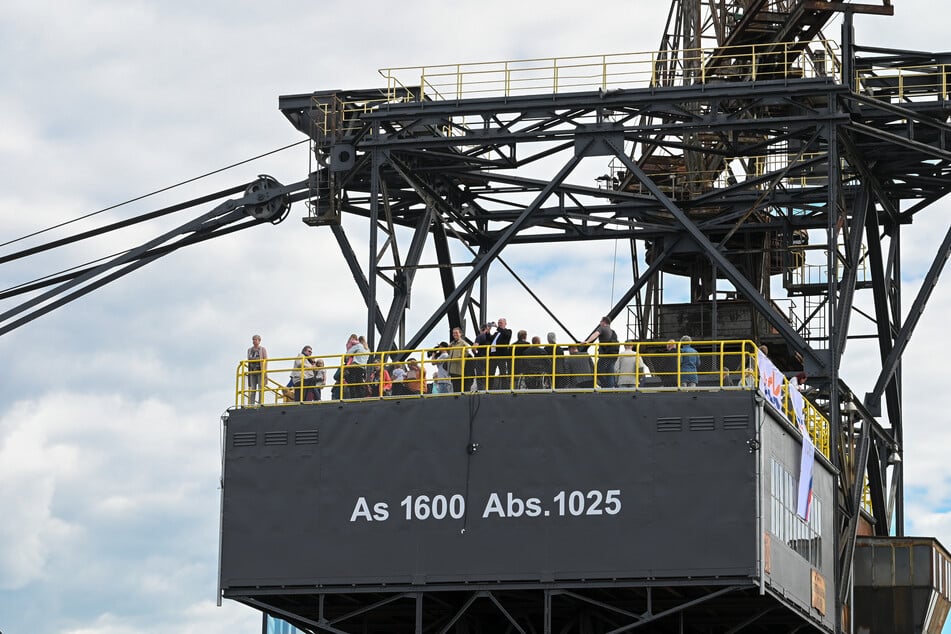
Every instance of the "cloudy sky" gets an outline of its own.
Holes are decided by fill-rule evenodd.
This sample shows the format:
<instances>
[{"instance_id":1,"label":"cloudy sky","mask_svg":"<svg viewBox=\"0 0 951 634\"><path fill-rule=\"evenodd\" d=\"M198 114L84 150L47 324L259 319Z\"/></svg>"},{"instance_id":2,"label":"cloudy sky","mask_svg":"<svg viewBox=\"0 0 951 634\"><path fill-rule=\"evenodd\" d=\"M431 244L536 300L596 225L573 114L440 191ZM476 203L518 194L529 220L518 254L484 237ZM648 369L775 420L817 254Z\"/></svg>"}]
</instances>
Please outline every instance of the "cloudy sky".
<instances>
[{"instance_id":1,"label":"cloudy sky","mask_svg":"<svg viewBox=\"0 0 951 634\"><path fill-rule=\"evenodd\" d=\"M215 607L220 416L233 402L233 372L253 333L261 333L272 356L293 356L306 342L320 352L337 352L350 331L365 331L366 313L329 230L304 226L300 207L280 226L263 226L174 254L0 338L5 368L0 381L0 629L7 633L131 634L256 632L259 613L231 602ZM486 0L478 2L280 2L148 0L9 0L0 23L0 152L1 244L301 140L277 109L277 96L325 89L377 87L380 67L652 50L658 46L667 10L664 2L606 0L579 14L578 3ZM951 434L943 398L947 350L942 321L951 309L951 282L940 285L904 359L908 534L934 535L951 546L951 466L945 457ZM529 251L506 258L576 335L590 328L630 281L629 265L615 266L615 244L581 246L574 257ZM288 184L308 173L307 146L300 146L34 238L0 246L1 254L239 184L265 172ZM897 0L894 18L858 18L858 40L871 45L940 50L951 11L943 0ZM204 207L51 255L37 256L0 266L0 287L5 288L141 243L209 208ZM908 227L903 282L908 306L947 227L948 204L942 202ZM557 328L503 273L494 273L489 310L538 335ZM846 379L860 394L872 388L876 350L857 345L847 361ZM616 270L616 286L584 284ZM417 284L418 301L426 306L436 295ZM575 280L577 288L565 294L565 279ZM350 224L355 241L364 228Z\"/></svg>"}]
</instances>

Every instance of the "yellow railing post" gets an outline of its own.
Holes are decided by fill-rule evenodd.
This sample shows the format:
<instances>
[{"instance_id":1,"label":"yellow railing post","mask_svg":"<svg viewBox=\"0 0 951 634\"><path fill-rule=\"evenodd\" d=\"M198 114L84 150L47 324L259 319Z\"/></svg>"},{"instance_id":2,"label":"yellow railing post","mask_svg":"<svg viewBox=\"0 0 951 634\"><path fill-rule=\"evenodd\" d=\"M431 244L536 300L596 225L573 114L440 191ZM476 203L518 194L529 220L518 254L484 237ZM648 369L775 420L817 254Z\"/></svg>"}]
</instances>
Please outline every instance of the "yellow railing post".
<instances>
[{"instance_id":1,"label":"yellow railing post","mask_svg":"<svg viewBox=\"0 0 951 634\"><path fill-rule=\"evenodd\" d=\"M593 364L592 387L593 390L598 384L599 373L600 347L600 340L592 345L594 345L594 353L592 361Z\"/></svg>"},{"instance_id":2,"label":"yellow railing post","mask_svg":"<svg viewBox=\"0 0 951 634\"><path fill-rule=\"evenodd\" d=\"M677 385L678 388L682 386L681 367L681 343L677 341L676 348L676 366L675 364L676 369Z\"/></svg>"}]
</instances>

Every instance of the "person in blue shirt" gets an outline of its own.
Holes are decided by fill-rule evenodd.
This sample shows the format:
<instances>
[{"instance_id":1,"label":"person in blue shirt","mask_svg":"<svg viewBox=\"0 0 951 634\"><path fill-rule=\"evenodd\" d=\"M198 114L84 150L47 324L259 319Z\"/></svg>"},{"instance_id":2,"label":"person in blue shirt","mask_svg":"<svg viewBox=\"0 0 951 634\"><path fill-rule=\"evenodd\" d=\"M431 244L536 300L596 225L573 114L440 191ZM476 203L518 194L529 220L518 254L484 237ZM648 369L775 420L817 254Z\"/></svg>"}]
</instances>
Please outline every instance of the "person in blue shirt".
<instances>
[{"instance_id":1,"label":"person in blue shirt","mask_svg":"<svg viewBox=\"0 0 951 634\"><path fill-rule=\"evenodd\" d=\"M680 379L682 387L696 387L698 383L698 378L697 374L700 364L700 360L698 352L690 345L692 341L691 336L685 335L681 338L681 343L679 352L680 362Z\"/></svg>"}]
</instances>

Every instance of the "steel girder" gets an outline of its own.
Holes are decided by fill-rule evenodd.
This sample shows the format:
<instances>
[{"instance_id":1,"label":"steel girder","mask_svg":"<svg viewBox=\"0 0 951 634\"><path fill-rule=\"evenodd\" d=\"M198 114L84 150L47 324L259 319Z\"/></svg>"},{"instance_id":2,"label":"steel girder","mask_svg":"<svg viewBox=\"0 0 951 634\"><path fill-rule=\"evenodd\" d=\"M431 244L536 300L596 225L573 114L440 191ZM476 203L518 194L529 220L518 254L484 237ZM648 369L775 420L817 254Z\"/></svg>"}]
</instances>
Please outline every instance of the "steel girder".
<instances>
[{"instance_id":1,"label":"steel girder","mask_svg":"<svg viewBox=\"0 0 951 634\"><path fill-rule=\"evenodd\" d=\"M387 631L488 633L502 631L536 634L571 631L583 634L618 634L643 631L696 634L712 631L759 633L783 631L818 631L807 618L783 597L760 594L756 586L745 583L709 580L707 585L672 582L629 585L625 583L580 587L549 585L533 588L511 588L494 584L488 587L410 590L398 589L356 593L294 593L271 597L266 594L229 597L266 613L286 620L302 631L313 633L346 634L365 631Z\"/></svg>"},{"instance_id":2,"label":"steel girder","mask_svg":"<svg viewBox=\"0 0 951 634\"><path fill-rule=\"evenodd\" d=\"M3 312L0 316L0 335L5 334L47 313L87 294L180 248L266 222L279 223L286 217L291 202L301 200L307 180L283 187L271 177L262 176L253 182L176 206L170 210L179 210L205 203L245 190L242 197L225 200L212 209L157 237L108 259L102 263L52 277L40 283L14 289L8 296L39 289L51 285L55 286ZM90 232L46 245L43 249L54 248L66 243L89 237ZM35 248L5 257L6 262L40 250ZM115 227L107 227L96 231L110 230ZM153 215L165 214L168 210L164 210Z\"/></svg>"}]
</instances>

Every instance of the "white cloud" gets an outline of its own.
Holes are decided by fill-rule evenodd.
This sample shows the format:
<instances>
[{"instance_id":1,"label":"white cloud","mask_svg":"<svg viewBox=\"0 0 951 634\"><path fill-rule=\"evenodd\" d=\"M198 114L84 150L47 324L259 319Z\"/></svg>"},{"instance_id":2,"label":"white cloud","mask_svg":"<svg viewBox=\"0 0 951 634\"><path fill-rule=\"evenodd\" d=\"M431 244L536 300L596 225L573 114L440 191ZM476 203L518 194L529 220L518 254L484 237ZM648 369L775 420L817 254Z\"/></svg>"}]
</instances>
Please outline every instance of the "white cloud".
<instances>
[{"instance_id":1,"label":"white cloud","mask_svg":"<svg viewBox=\"0 0 951 634\"><path fill-rule=\"evenodd\" d=\"M0 602L0 630L97 634L257 631L259 613L231 602L215 608L220 413L232 403L234 367L255 332L262 334L272 356L291 356L306 342L322 353L340 351L346 334L366 331L366 312L338 246L327 229L304 227L299 206L282 226L263 226L178 252L0 338L4 372L0 387ZM377 87L380 67L653 50L660 40L669 3L610 1L578 10L543 2L413 3L394 12L392 3L290 2L277 7L247 0L196 2L140 0L10 2L0 27L0 97L3 234L0 243L301 139L277 109L277 96L325 89ZM951 497L951 479L942 450L950 441L941 400L943 318L951 301L943 284L913 341L905 363L906 469L911 527L951 540L945 509ZM614 270L612 241L556 248L516 247L502 256L578 337L593 325L632 278L625 244ZM3 253L206 194L268 173L289 184L308 172L307 147L303 146L4 249ZM0 267L1 288L143 242L215 206L209 204L54 255L34 257ZM897 3L895 18L857 18L859 41L937 50L945 46L944 21L913 19L936 11L937 0ZM538 335L561 330L500 268L492 268L489 313ZM924 226L920 250L908 249L906 309L942 228ZM859 390L874 380L877 349L850 344L847 380ZM414 286L410 333L442 295L438 275L430 270ZM368 260L365 219L347 219L345 227L362 262ZM572 180L590 185L597 166ZM444 323L424 343L446 337Z\"/></svg>"},{"instance_id":2,"label":"white cloud","mask_svg":"<svg viewBox=\"0 0 951 634\"><path fill-rule=\"evenodd\" d=\"M204 601L187 605L171 618L166 617L156 622L145 623L108 612L98 615L90 624L75 628L64 630L62 634L164 634L170 631L174 631L180 634L230 634L236 632L254 632L259 630L261 622L260 613L243 606L229 602L219 608L212 602Z\"/></svg>"},{"instance_id":3,"label":"white cloud","mask_svg":"<svg viewBox=\"0 0 951 634\"><path fill-rule=\"evenodd\" d=\"M0 532L0 585L11 590L42 592L60 602L79 592L91 599L123 596L113 610L138 601L180 603L188 600L189 588L205 585L208 595L214 597L217 517L216 512L219 454L217 419L184 413L165 403L150 400L132 401L116 396L52 392L37 400L20 402L0 419ZM95 626L106 632L125 625L107 620Z\"/></svg>"},{"instance_id":4,"label":"white cloud","mask_svg":"<svg viewBox=\"0 0 951 634\"><path fill-rule=\"evenodd\" d=\"M25 408L16 408L0 421L0 508L4 509L0 522L0 588L10 589L22 587L42 577L50 554L80 530L78 526L54 515L52 508L57 479L75 476L78 456L74 448L50 439L46 430L39 426L32 425Z\"/></svg>"}]
</instances>

